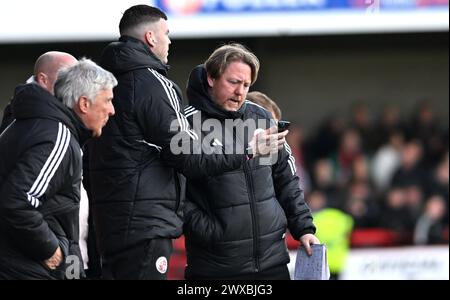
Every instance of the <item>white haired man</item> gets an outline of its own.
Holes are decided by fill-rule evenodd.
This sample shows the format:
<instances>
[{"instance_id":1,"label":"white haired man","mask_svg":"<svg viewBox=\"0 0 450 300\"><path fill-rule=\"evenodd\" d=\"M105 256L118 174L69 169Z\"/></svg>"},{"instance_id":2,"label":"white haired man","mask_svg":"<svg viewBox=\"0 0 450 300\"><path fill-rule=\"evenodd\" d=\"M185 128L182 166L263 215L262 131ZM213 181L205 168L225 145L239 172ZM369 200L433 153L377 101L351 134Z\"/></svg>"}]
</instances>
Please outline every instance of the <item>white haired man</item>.
<instances>
[{"instance_id":1,"label":"white haired man","mask_svg":"<svg viewBox=\"0 0 450 300\"><path fill-rule=\"evenodd\" d=\"M70 67L60 71L55 84L55 97L37 84L28 84L19 86L12 104L15 119L0 136L0 238L0 279L48 279L79 278L83 276L83 265L78 244L79 227L78 220L82 163L81 147L89 137L100 135L105 124L114 113L112 88L117 85L117 81L113 75L89 60L83 59Z\"/></svg>"}]
</instances>

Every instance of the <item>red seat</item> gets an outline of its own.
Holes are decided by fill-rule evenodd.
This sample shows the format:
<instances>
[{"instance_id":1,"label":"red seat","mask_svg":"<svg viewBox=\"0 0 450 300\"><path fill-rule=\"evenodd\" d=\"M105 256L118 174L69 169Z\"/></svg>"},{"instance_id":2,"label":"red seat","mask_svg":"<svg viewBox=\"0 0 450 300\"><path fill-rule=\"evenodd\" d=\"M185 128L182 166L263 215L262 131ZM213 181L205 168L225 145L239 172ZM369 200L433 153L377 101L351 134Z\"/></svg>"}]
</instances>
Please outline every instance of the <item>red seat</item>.
<instances>
[{"instance_id":1,"label":"red seat","mask_svg":"<svg viewBox=\"0 0 450 300\"><path fill-rule=\"evenodd\" d=\"M351 247L380 247L393 246L398 245L399 239L399 234L396 232L391 230L380 228L370 228L366 229L356 229L352 232L351 237Z\"/></svg>"}]
</instances>

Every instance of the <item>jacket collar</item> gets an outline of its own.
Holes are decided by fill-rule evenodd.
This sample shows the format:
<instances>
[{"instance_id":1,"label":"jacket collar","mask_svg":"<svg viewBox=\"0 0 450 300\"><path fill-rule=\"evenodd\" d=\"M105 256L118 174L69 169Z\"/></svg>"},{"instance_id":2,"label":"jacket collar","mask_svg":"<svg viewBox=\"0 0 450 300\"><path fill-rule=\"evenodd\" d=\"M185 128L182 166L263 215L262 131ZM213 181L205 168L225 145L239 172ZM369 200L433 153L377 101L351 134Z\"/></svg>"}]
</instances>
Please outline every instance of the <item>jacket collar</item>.
<instances>
[{"instance_id":1,"label":"jacket collar","mask_svg":"<svg viewBox=\"0 0 450 300\"><path fill-rule=\"evenodd\" d=\"M169 66L162 63L154 54L145 43L135 38L128 36L121 36L118 41L109 44L103 51L101 62L101 66L115 74L119 74L139 69L151 68L156 70L163 75L166 76L169 69Z\"/></svg>"},{"instance_id":2,"label":"jacket collar","mask_svg":"<svg viewBox=\"0 0 450 300\"><path fill-rule=\"evenodd\" d=\"M12 101L12 110L14 115L17 120L34 118L51 119L62 123L67 126L73 135L74 135L81 145L92 135L91 131L87 129L77 115L72 110L65 106L62 102L40 86L38 84L30 83L31 84L20 85L16 88L14 97Z\"/></svg>"}]
</instances>

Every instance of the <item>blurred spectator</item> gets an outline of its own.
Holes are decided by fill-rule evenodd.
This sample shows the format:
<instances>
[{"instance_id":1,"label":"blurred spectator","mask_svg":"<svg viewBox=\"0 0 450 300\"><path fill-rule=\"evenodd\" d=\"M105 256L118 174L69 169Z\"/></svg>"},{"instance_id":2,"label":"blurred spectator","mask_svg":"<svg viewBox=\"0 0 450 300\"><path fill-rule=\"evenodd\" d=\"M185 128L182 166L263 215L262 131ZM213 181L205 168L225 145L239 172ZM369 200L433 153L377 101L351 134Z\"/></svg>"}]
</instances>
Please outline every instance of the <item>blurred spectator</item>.
<instances>
[{"instance_id":1,"label":"blurred spectator","mask_svg":"<svg viewBox=\"0 0 450 300\"><path fill-rule=\"evenodd\" d=\"M445 152L446 148L446 144L443 138L443 132L439 127L439 123L436 117L435 112L430 102L425 100L425 101L420 102L413 117L408 129L408 134L410 138L417 138L422 142L424 153L424 162L428 165L434 166L440 159Z\"/></svg>"},{"instance_id":2,"label":"blurred spectator","mask_svg":"<svg viewBox=\"0 0 450 300\"><path fill-rule=\"evenodd\" d=\"M374 130L370 113L368 108L366 104L360 102L354 105L352 111L352 116L351 123L350 127L355 129L358 133L360 137L361 141L361 145L364 152L371 154L375 151L376 143L376 136Z\"/></svg>"},{"instance_id":3,"label":"blurred spectator","mask_svg":"<svg viewBox=\"0 0 450 300\"><path fill-rule=\"evenodd\" d=\"M313 170L313 188L321 191L326 195L328 204L334 207L338 206L338 202L337 197L339 192L334 180L333 169L330 161L326 159L319 159L315 164Z\"/></svg>"},{"instance_id":4,"label":"blurred spectator","mask_svg":"<svg viewBox=\"0 0 450 300\"><path fill-rule=\"evenodd\" d=\"M307 157L306 162L312 176L312 189L322 194L326 200L325 207L340 208L354 217L354 227L369 230L384 227L393 239L390 245L412 243L416 224L424 215L428 205L424 200L437 195L443 199L444 214L440 222L444 227L443 239L448 242L449 204L449 183L448 138L448 128L442 129L429 102L422 102L412 120L402 120L398 107L390 105L384 108L380 119L376 125L372 124L371 113L365 104L354 105L350 127L344 127L337 117L328 118L311 138L311 147L302 148L302 156ZM368 161L372 150L375 155Z\"/></svg>"},{"instance_id":5,"label":"blurred spectator","mask_svg":"<svg viewBox=\"0 0 450 300\"><path fill-rule=\"evenodd\" d=\"M344 129L344 126L342 120L335 116L330 116L320 125L317 133L312 139L312 150L311 148L312 161L316 161L318 159L329 157L331 154L336 152L339 146L340 137Z\"/></svg>"},{"instance_id":6,"label":"blurred spectator","mask_svg":"<svg viewBox=\"0 0 450 300\"><path fill-rule=\"evenodd\" d=\"M434 195L426 202L425 210L419 219L415 227L414 236L414 244L439 244L444 243L448 241L448 237L445 239L444 234L445 224L444 219L446 207L445 201L443 197L438 195Z\"/></svg>"},{"instance_id":7,"label":"blurred spectator","mask_svg":"<svg viewBox=\"0 0 450 300\"><path fill-rule=\"evenodd\" d=\"M363 154L361 150L361 141L360 137L358 133L355 129L349 129L345 130L340 141L340 145L337 153L336 153L331 157L334 169L334 174L336 182L340 186L344 186L349 183L353 175L353 165L356 160L360 158Z\"/></svg>"},{"instance_id":8,"label":"blurred spectator","mask_svg":"<svg viewBox=\"0 0 450 300\"><path fill-rule=\"evenodd\" d=\"M371 179L369 167L369 163L366 157L362 155L360 155L353 161L352 170L352 180L354 181L358 181L371 182Z\"/></svg>"},{"instance_id":9,"label":"blurred spectator","mask_svg":"<svg viewBox=\"0 0 450 300\"><path fill-rule=\"evenodd\" d=\"M349 187L344 194L343 192L344 199L341 200L344 206L344 210L350 214L354 218L355 228L364 228L375 227L378 225L379 209L373 195L373 191L371 187L368 182L362 181L356 181L349 185Z\"/></svg>"},{"instance_id":10,"label":"blurred spectator","mask_svg":"<svg viewBox=\"0 0 450 300\"><path fill-rule=\"evenodd\" d=\"M413 184L404 187L405 197L405 203L406 207L411 223L415 224L420 216L423 207L424 199L424 194L422 188L418 185ZM412 230L414 227L409 228Z\"/></svg>"},{"instance_id":11,"label":"blurred spectator","mask_svg":"<svg viewBox=\"0 0 450 300\"><path fill-rule=\"evenodd\" d=\"M413 185L421 186L425 184L428 171L425 168L421 163L423 152L422 144L417 140L412 140L407 143L403 148L401 154L401 162L400 166L396 171L393 176L391 184L393 186L398 186L403 187Z\"/></svg>"},{"instance_id":12,"label":"blurred spectator","mask_svg":"<svg viewBox=\"0 0 450 300\"><path fill-rule=\"evenodd\" d=\"M401 159L401 151L404 141L403 134L399 131L393 131L389 136L389 142L377 151L373 159L372 164L372 171L373 181L377 188L381 191L385 191L388 187L392 179L393 174L397 170L400 165Z\"/></svg>"},{"instance_id":13,"label":"blurred spectator","mask_svg":"<svg viewBox=\"0 0 450 300\"><path fill-rule=\"evenodd\" d=\"M375 145L377 149L391 142L389 140L393 133L401 133L404 129L401 121L400 114L398 107L393 105L388 105L383 109L381 117L379 121L376 126L376 130L374 132L376 143Z\"/></svg>"},{"instance_id":14,"label":"blurred spectator","mask_svg":"<svg viewBox=\"0 0 450 300\"><path fill-rule=\"evenodd\" d=\"M380 212L380 227L387 229L393 230L397 232L399 237L398 243L406 243L410 242L410 237L414 226L414 222L411 218L407 207L405 191L401 188L397 187L398 188L393 188L388 191L386 198L383 203Z\"/></svg>"},{"instance_id":15,"label":"blurred spectator","mask_svg":"<svg viewBox=\"0 0 450 300\"><path fill-rule=\"evenodd\" d=\"M442 161L438 165L435 169L432 175L430 185L429 183L427 194L430 195L439 195L444 199L446 211L445 215L444 220L447 225L449 224L449 153L447 152Z\"/></svg>"},{"instance_id":16,"label":"blurred spectator","mask_svg":"<svg viewBox=\"0 0 450 300\"><path fill-rule=\"evenodd\" d=\"M328 207L328 204L326 196L323 192L317 190L313 190L309 194L306 199L306 201L313 214L320 210L324 209L324 208Z\"/></svg>"}]
</instances>

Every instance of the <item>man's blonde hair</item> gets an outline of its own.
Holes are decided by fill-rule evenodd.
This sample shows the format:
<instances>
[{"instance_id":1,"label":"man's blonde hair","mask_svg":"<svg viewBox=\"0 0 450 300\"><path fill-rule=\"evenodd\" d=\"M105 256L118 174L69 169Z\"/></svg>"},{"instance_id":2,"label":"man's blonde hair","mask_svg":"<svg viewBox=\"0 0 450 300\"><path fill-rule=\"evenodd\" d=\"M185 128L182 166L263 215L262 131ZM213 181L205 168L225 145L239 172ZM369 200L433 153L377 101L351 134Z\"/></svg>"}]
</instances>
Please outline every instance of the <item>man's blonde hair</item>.
<instances>
[{"instance_id":1,"label":"man's blonde hair","mask_svg":"<svg viewBox=\"0 0 450 300\"><path fill-rule=\"evenodd\" d=\"M218 79L225 71L228 66L233 62L242 62L250 66L251 70L251 86L256 81L259 73L260 63L258 59L255 54L254 54L244 46L240 44L234 43L232 44L224 45L216 49L205 62L205 67L208 74L214 79Z\"/></svg>"}]
</instances>

